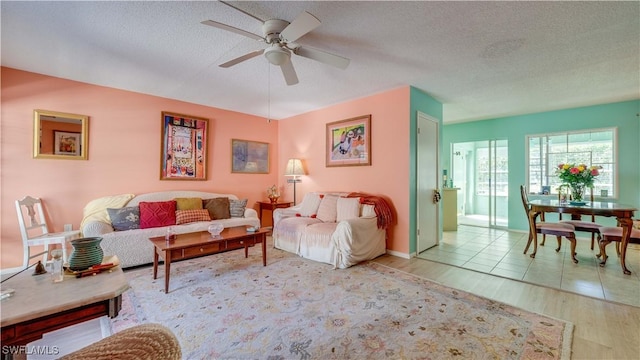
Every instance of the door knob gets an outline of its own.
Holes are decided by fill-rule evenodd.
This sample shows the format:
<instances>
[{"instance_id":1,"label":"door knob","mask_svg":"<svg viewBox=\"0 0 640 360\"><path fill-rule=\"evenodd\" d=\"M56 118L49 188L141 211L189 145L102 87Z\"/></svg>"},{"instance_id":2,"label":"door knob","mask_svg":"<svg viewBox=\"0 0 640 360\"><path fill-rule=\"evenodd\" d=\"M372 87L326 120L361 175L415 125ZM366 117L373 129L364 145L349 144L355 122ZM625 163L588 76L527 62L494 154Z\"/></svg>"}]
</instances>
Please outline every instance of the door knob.
<instances>
[{"instance_id":1,"label":"door knob","mask_svg":"<svg viewBox=\"0 0 640 360\"><path fill-rule=\"evenodd\" d=\"M434 189L433 197L433 201L434 203L438 203L440 201L441 197L441 195L439 189Z\"/></svg>"}]
</instances>

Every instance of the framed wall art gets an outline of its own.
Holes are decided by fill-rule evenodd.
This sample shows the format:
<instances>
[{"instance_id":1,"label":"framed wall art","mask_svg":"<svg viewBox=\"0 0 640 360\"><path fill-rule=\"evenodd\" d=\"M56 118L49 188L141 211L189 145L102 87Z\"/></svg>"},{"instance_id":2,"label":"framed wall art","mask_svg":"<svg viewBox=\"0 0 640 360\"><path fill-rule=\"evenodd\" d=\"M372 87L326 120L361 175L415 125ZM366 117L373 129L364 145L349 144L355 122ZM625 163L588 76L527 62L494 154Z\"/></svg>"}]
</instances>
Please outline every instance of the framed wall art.
<instances>
[{"instance_id":1,"label":"framed wall art","mask_svg":"<svg viewBox=\"0 0 640 360\"><path fill-rule=\"evenodd\" d=\"M326 167L343 166L362 166L371 165L371 115L365 115L357 117L326 124Z\"/></svg>"},{"instance_id":2,"label":"framed wall art","mask_svg":"<svg viewBox=\"0 0 640 360\"><path fill-rule=\"evenodd\" d=\"M53 130L54 138L54 155L61 155L80 156L81 152L81 132L54 131Z\"/></svg>"},{"instance_id":3,"label":"framed wall art","mask_svg":"<svg viewBox=\"0 0 640 360\"><path fill-rule=\"evenodd\" d=\"M207 180L207 167L208 119L166 112L162 112L161 151L161 169L160 180Z\"/></svg>"},{"instance_id":4,"label":"framed wall art","mask_svg":"<svg viewBox=\"0 0 640 360\"><path fill-rule=\"evenodd\" d=\"M236 139L232 139L231 144L232 167L231 172L234 173L243 173L264 174L269 173L269 144L261 142L251 141Z\"/></svg>"}]
</instances>

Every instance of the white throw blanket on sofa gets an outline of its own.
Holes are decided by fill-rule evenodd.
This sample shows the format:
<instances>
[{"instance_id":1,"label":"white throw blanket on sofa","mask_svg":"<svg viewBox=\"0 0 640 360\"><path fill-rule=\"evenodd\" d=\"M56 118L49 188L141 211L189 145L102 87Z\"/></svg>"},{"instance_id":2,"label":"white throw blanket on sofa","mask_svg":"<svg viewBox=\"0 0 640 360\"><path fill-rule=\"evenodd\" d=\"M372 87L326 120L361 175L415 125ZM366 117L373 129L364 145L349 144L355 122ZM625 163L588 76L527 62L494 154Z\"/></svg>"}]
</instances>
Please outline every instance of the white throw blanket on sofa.
<instances>
[{"instance_id":1,"label":"white throw blanket on sofa","mask_svg":"<svg viewBox=\"0 0 640 360\"><path fill-rule=\"evenodd\" d=\"M335 221L324 221L317 217L319 203L316 197L335 194L335 193L308 193L300 204L294 207L283 209L275 209L274 214L274 225L273 234L274 244L276 248L297 254L305 258L330 264L337 268L347 268L365 260L369 260L386 253L386 231L377 227L377 218L371 205L362 205L357 215L351 218L339 219ZM336 193L342 197L346 196L346 193ZM314 206L308 207L311 202Z\"/></svg>"}]
</instances>

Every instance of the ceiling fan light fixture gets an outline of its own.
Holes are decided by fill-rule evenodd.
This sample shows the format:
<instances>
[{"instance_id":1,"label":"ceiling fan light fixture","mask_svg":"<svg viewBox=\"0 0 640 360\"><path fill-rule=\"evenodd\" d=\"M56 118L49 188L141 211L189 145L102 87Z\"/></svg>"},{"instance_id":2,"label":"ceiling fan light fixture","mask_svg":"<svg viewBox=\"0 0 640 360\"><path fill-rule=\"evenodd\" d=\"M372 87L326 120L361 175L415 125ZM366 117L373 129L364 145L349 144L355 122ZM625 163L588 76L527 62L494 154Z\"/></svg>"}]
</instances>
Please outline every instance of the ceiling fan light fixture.
<instances>
[{"instance_id":1,"label":"ceiling fan light fixture","mask_svg":"<svg viewBox=\"0 0 640 360\"><path fill-rule=\"evenodd\" d=\"M291 56L290 52L277 45L276 46L272 46L265 50L264 53L265 56L270 63L274 65L280 66L290 61Z\"/></svg>"}]
</instances>

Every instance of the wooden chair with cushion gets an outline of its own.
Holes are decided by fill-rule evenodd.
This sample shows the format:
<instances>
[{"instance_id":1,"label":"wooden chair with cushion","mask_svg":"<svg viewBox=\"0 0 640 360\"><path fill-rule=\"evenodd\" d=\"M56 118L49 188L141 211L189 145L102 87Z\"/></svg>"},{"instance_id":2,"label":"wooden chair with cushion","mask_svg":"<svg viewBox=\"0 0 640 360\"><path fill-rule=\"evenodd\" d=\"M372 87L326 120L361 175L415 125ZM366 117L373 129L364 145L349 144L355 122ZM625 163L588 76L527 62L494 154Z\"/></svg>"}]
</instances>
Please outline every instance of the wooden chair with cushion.
<instances>
[{"instance_id":1,"label":"wooden chair with cushion","mask_svg":"<svg viewBox=\"0 0 640 360\"><path fill-rule=\"evenodd\" d=\"M570 220L562 220L562 213L559 213L559 222L573 225L576 231L586 232L591 233L591 244L590 249L593 250L595 241L597 236L598 243L601 239L600 228L603 226L595 222L595 215L590 215L591 221L583 221L580 215L572 215ZM593 202L594 201L593 188L590 188L590 201ZM558 199L561 200L562 192L562 185L558 194ZM544 245L544 237L542 243L541 245Z\"/></svg>"},{"instance_id":2,"label":"wooden chair with cushion","mask_svg":"<svg viewBox=\"0 0 640 360\"><path fill-rule=\"evenodd\" d=\"M606 246L612 242L616 242L616 251L618 256L620 256L620 244L622 240L622 235L623 231L622 227L600 227L601 238L599 242L600 253L595 256L602 259L599 264L602 268L605 266L608 256L606 254ZM634 227L630 235L630 241L640 241L640 229Z\"/></svg>"},{"instance_id":3,"label":"wooden chair with cushion","mask_svg":"<svg viewBox=\"0 0 640 360\"><path fill-rule=\"evenodd\" d=\"M544 214L542 212L540 221L535 223L535 234L530 229L528 240L524 252L526 254L532 241L534 242L534 250L530 257L534 259L537 251L537 234L549 235L553 235L557 237L558 247L555 249L557 253L561 247L561 238L564 237L570 241L571 245L571 255L573 263L578 263L575 250L576 246L575 229L573 225L565 223L549 222L544 222ZM529 219L530 208L528 196L526 190L526 186L522 185L520 187L521 197L527 219Z\"/></svg>"}]
</instances>

